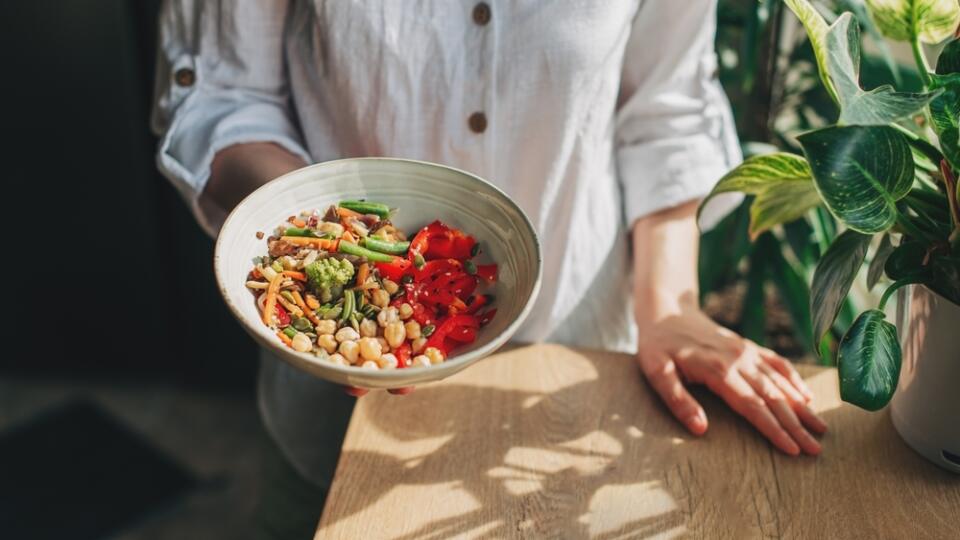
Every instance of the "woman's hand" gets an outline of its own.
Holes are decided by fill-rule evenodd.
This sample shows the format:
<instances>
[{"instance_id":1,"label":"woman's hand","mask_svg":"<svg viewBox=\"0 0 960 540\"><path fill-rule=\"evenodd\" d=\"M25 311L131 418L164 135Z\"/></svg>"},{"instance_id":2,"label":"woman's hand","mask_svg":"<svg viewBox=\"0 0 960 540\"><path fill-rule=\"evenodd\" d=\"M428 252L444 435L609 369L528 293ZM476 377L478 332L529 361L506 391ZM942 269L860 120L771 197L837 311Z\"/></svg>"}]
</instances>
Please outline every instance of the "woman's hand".
<instances>
[{"instance_id":1,"label":"woman's hand","mask_svg":"<svg viewBox=\"0 0 960 540\"><path fill-rule=\"evenodd\" d=\"M732 409L746 418L778 448L790 455L819 453L822 448L810 432L823 433L827 426L808 406L811 394L790 363L775 353L739 336L715 323L699 309L697 265L699 231L695 222L697 203L692 202L636 220L633 231L635 315L639 330L638 360L645 375L672 412L693 434L700 435L707 431L708 421L702 408L685 388L683 382L704 384L723 399Z\"/></svg>"},{"instance_id":2,"label":"woman's hand","mask_svg":"<svg viewBox=\"0 0 960 540\"><path fill-rule=\"evenodd\" d=\"M638 359L645 376L674 415L694 435L706 433L708 422L704 410L683 385L683 381L705 385L722 398L734 411L743 416L777 447L787 454L797 455L802 451L816 456L822 448L810 432L824 433L828 426L807 406L813 395L788 360L716 324L698 309L692 307L685 311L641 325Z\"/></svg>"}]
</instances>

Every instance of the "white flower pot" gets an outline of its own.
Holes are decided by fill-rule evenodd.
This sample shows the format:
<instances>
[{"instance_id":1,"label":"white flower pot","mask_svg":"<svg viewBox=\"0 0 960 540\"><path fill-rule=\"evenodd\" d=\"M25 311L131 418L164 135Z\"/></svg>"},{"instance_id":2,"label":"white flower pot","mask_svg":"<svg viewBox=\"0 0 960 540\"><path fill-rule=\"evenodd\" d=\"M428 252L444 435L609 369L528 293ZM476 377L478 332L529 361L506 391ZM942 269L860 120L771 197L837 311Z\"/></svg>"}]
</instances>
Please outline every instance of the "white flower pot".
<instances>
[{"instance_id":1,"label":"white flower pot","mask_svg":"<svg viewBox=\"0 0 960 540\"><path fill-rule=\"evenodd\" d=\"M898 388L891 405L891 416L896 429L909 446L929 460L948 470L960 473L960 307L922 286L913 286L901 294L897 316L903 355L903 363Z\"/></svg>"}]
</instances>

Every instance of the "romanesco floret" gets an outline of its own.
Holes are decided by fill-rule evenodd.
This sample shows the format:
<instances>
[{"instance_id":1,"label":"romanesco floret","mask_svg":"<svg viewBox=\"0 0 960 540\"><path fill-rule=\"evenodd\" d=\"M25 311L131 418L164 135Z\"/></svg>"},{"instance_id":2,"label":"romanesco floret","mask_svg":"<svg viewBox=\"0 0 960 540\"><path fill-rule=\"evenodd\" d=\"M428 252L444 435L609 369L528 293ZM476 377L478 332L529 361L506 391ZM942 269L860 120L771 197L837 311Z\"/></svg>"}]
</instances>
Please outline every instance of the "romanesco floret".
<instances>
[{"instance_id":1,"label":"romanesco floret","mask_svg":"<svg viewBox=\"0 0 960 540\"><path fill-rule=\"evenodd\" d=\"M332 292L340 290L353 279L354 267L349 261L332 258L325 258L313 262L305 267L305 271L310 286L321 295L321 301L329 301Z\"/></svg>"}]
</instances>

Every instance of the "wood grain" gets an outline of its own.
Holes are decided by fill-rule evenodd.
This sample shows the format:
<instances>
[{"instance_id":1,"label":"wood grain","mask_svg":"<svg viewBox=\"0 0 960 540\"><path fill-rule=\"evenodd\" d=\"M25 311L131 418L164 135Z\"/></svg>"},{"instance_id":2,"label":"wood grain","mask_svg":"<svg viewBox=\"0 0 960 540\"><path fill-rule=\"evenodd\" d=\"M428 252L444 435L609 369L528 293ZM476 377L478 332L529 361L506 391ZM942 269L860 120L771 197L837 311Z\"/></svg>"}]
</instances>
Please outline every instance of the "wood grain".
<instances>
[{"instance_id":1,"label":"wood grain","mask_svg":"<svg viewBox=\"0 0 960 540\"><path fill-rule=\"evenodd\" d=\"M349 427L338 470L315 538L431 540L445 538L593 538L607 540L630 538L957 538L960 530L960 477L940 470L913 453L894 432L887 412L868 414L838 401L836 370L806 367L802 372L817 395L816 405L830 424L822 457L790 458L775 451L748 424L731 414L717 399L698 391L711 423L707 435L695 439L674 422L641 377L630 356L536 344L498 354L443 382L426 386L403 398L380 392L360 399Z\"/></svg>"}]
</instances>

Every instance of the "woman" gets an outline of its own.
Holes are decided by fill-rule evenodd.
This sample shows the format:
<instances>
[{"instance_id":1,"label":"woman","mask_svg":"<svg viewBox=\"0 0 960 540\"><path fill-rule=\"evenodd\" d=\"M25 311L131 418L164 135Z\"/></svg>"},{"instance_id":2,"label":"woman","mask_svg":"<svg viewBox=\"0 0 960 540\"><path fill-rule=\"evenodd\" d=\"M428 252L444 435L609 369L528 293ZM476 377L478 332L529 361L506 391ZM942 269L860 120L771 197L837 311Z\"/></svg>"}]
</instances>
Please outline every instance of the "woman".
<instances>
[{"instance_id":1,"label":"woman","mask_svg":"<svg viewBox=\"0 0 960 540\"><path fill-rule=\"evenodd\" d=\"M809 391L786 360L714 324L698 307L696 203L739 158L729 107L715 78L715 0L666 0L469 2L441 0L414 3L384 0L210 2L169 0L161 19L162 49L154 127L163 134L158 166L182 192L207 232L214 235L226 212L252 190L276 176L309 163L354 156L395 156L440 162L473 172L501 187L522 206L540 233L546 259L542 292L517 341L550 341L635 352L643 372L678 420L695 436L707 431L707 416L682 383L705 384L787 455L818 454L821 447L809 432L824 432L825 424L808 408ZM316 484L325 482L330 474L321 449L339 447L317 423L316 409L332 399L330 387L268 357L263 362L260 384L261 408L267 427L296 469Z\"/></svg>"}]
</instances>

